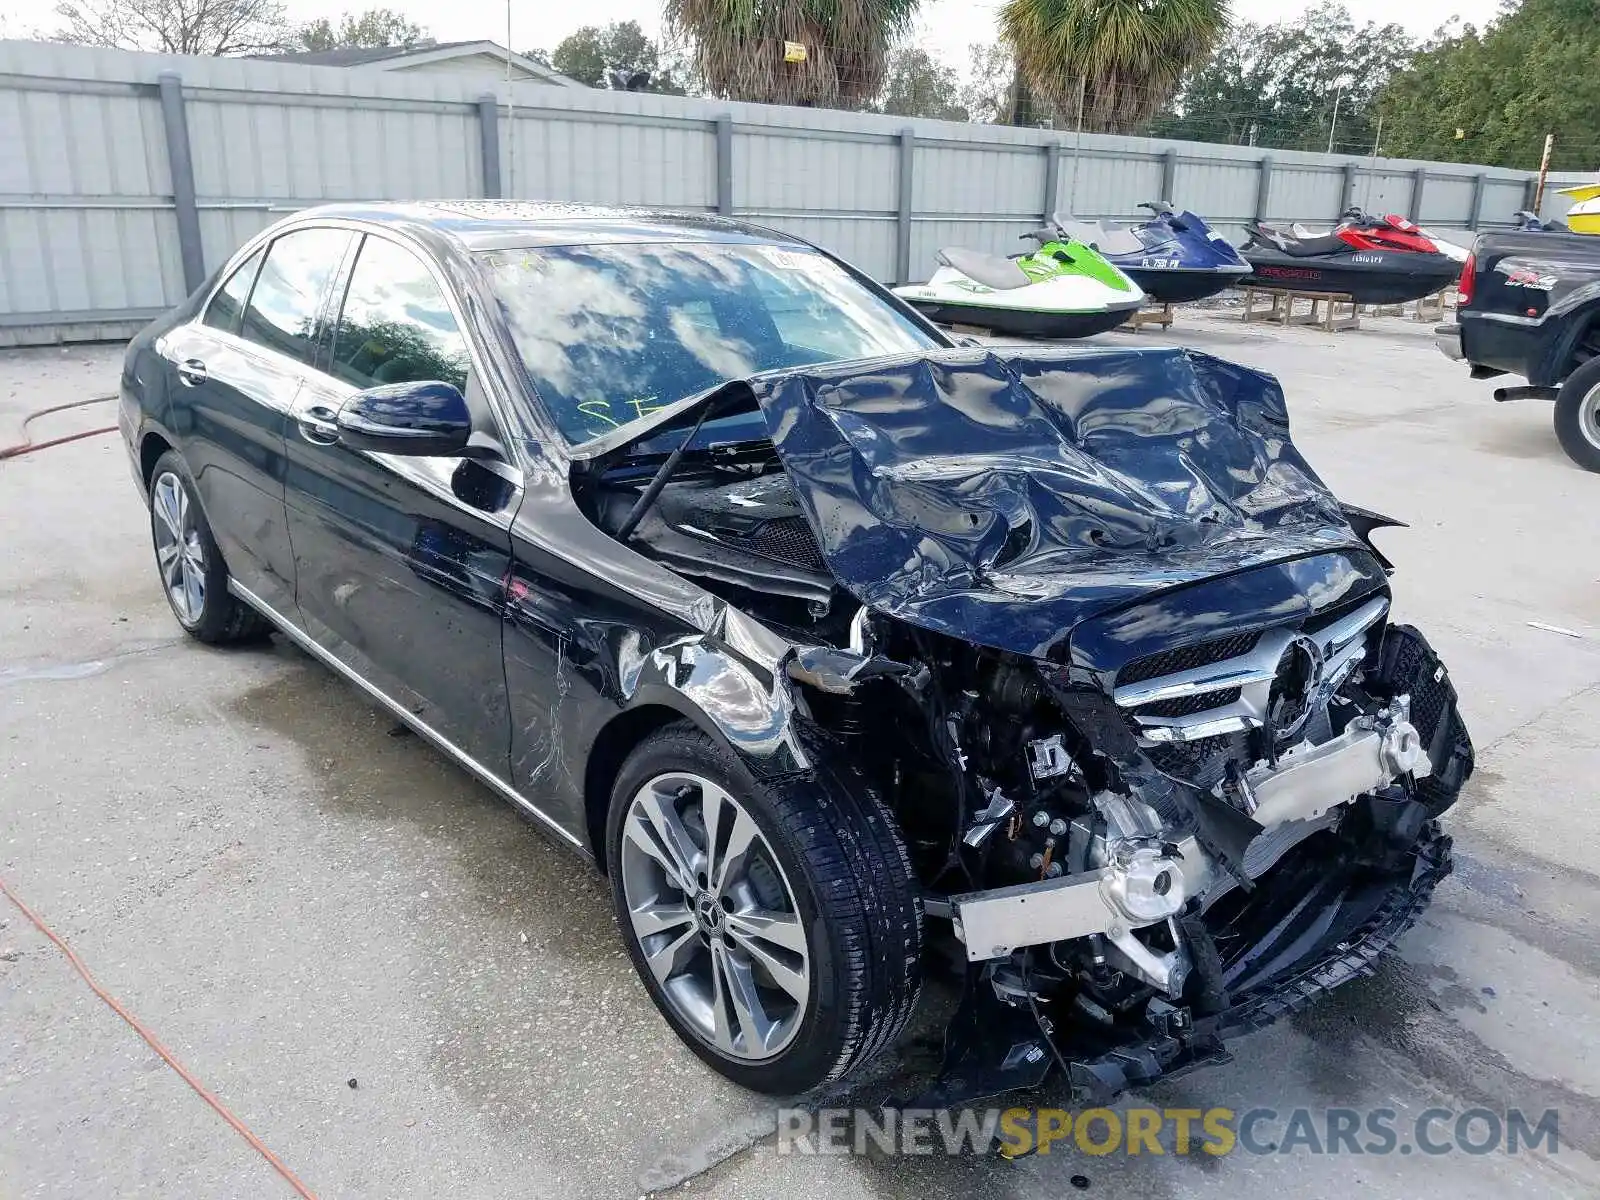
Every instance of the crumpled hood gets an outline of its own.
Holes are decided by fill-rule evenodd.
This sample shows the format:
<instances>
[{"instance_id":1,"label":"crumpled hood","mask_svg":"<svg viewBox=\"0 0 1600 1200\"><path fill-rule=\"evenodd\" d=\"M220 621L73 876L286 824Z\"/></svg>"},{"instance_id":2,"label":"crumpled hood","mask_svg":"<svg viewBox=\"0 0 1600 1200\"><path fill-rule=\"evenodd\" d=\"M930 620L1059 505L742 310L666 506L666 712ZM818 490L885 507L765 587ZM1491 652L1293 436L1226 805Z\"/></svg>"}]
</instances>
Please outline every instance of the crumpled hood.
<instances>
[{"instance_id":1,"label":"crumpled hood","mask_svg":"<svg viewBox=\"0 0 1600 1200\"><path fill-rule=\"evenodd\" d=\"M1273 377L1190 350L1087 348L1057 351L953 350L922 356L804 368L749 380L828 567L854 596L877 611L968 641L1038 657L1051 655L1076 623L1153 592L1274 561L1361 544L1335 499L1292 445L1282 391Z\"/></svg>"}]
</instances>

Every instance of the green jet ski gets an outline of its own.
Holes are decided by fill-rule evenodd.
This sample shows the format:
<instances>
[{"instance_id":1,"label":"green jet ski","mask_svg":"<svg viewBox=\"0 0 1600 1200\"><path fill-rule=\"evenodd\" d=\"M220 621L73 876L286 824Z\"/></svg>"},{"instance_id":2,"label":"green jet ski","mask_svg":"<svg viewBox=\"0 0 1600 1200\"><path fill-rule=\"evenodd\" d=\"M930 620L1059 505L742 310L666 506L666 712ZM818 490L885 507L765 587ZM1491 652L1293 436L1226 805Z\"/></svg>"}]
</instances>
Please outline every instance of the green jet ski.
<instances>
[{"instance_id":1,"label":"green jet ski","mask_svg":"<svg viewBox=\"0 0 1600 1200\"><path fill-rule=\"evenodd\" d=\"M1038 244L1036 251L1007 258L959 248L941 249L936 256L939 266L927 283L898 287L893 291L937 323L975 326L999 335L1041 339L1080 338L1107 331L1123 323L1145 303L1145 294L1136 283L1099 253L1066 233L1057 217L1048 226L1021 236Z\"/></svg>"}]
</instances>

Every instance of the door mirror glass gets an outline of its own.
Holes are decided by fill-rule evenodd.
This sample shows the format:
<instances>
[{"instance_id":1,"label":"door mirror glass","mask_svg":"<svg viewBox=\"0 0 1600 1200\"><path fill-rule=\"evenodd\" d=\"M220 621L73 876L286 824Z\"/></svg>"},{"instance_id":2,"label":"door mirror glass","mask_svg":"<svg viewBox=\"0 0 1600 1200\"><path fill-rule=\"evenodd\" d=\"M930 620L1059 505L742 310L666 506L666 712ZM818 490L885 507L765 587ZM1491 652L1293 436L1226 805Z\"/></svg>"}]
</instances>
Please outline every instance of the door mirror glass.
<instances>
[{"instance_id":1,"label":"door mirror glass","mask_svg":"<svg viewBox=\"0 0 1600 1200\"><path fill-rule=\"evenodd\" d=\"M377 386L355 394L342 407L336 416L340 443L352 449L408 456L456 456L464 452L473 428L469 408L460 390L452 383L441 381L421 381Z\"/></svg>"}]
</instances>

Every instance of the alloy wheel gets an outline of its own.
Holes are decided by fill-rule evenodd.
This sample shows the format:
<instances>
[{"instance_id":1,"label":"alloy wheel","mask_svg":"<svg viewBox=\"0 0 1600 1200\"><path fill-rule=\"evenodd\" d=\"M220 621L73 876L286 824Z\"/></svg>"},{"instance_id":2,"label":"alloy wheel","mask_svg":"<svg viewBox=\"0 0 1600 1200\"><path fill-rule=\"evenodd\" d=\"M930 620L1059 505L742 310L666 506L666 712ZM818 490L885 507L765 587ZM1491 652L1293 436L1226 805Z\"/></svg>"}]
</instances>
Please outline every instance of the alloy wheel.
<instances>
[{"instance_id":1,"label":"alloy wheel","mask_svg":"<svg viewBox=\"0 0 1600 1200\"><path fill-rule=\"evenodd\" d=\"M791 1043L805 1018L810 990L811 961L793 890L752 816L726 789L699 775L675 772L652 777L632 798L624 820L620 859L622 892L645 965L682 1021L724 1056L747 1062L771 1059Z\"/></svg>"},{"instance_id":2,"label":"alloy wheel","mask_svg":"<svg viewBox=\"0 0 1600 1200\"><path fill-rule=\"evenodd\" d=\"M189 627L198 624L204 612L206 569L205 549L185 484L174 472L159 474L152 487L152 503L154 539L159 571L171 605L181 620Z\"/></svg>"}]
</instances>

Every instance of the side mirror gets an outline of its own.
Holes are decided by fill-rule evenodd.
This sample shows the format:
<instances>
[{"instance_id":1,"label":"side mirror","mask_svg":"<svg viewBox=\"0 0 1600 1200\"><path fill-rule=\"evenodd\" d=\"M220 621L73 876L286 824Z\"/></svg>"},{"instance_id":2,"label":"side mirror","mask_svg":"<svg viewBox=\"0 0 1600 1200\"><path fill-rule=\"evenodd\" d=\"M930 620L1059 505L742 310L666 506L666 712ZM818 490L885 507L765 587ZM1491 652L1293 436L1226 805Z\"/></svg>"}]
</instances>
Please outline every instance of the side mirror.
<instances>
[{"instance_id":1,"label":"side mirror","mask_svg":"<svg viewBox=\"0 0 1600 1200\"><path fill-rule=\"evenodd\" d=\"M449 456L463 453L472 431L472 418L464 397L455 385L440 381L421 381L377 386L355 394L340 408L336 420L340 443L353 449L408 456Z\"/></svg>"}]
</instances>

